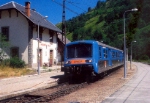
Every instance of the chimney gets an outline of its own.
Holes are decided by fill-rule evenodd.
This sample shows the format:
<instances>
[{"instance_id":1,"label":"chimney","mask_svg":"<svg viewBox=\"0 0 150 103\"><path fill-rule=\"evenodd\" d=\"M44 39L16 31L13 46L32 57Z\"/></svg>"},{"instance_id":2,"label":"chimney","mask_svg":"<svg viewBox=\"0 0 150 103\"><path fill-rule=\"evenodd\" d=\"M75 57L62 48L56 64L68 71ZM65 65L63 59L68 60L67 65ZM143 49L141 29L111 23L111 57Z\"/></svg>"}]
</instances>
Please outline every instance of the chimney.
<instances>
[{"instance_id":1,"label":"chimney","mask_svg":"<svg viewBox=\"0 0 150 103\"><path fill-rule=\"evenodd\" d=\"M25 12L28 17L30 17L30 2L25 2Z\"/></svg>"}]
</instances>

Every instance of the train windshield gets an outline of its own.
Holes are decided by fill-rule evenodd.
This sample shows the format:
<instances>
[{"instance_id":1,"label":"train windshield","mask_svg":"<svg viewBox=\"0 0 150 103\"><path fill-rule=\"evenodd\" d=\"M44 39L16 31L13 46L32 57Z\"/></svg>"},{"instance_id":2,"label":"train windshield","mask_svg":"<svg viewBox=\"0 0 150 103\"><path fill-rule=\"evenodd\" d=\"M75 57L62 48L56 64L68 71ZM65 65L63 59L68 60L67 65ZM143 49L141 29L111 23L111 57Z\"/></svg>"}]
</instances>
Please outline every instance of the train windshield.
<instances>
[{"instance_id":1,"label":"train windshield","mask_svg":"<svg viewBox=\"0 0 150 103\"><path fill-rule=\"evenodd\" d=\"M67 56L68 60L70 58L81 58L88 57L92 57L92 44L85 44L81 43L83 44L78 44L67 46Z\"/></svg>"}]
</instances>

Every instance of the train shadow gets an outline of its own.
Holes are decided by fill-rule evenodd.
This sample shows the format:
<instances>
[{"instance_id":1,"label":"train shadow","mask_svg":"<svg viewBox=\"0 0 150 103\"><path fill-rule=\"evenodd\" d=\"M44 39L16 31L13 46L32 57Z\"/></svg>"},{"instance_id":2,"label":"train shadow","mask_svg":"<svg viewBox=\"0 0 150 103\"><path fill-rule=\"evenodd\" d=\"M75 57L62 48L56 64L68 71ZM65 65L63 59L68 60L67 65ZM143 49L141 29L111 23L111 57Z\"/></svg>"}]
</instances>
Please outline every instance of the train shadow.
<instances>
[{"instance_id":1,"label":"train shadow","mask_svg":"<svg viewBox=\"0 0 150 103\"><path fill-rule=\"evenodd\" d=\"M113 73L114 73L119 70L122 66L123 65L116 67L107 71L100 74L100 78L98 79L102 79L112 74Z\"/></svg>"},{"instance_id":2,"label":"train shadow","mask_svg":"<svg viewBox=\"0 0 150 103\"><path fill-rule=\"evenodd\" d=\"M103 79L108 76L112 74L112 73L116 73L114 72L121 68L121 66L108 70L107 72L104 72L96 76L92 77L90 81L87 81L86 78L81 75L78 75L73 77L67 76L67 77L64 75L60 75L49 77L52 78L57 79L57 83L60 84L68 82L70 84L80 84L86 82L89 84L92 83L96 82Z\"/></svg>"},{"instance_id":3,"label":"train shadow","mask_svg":"<svg viewBox=\"0 0 150 103\"><path fill-rule=\"evenodd\" d=\"M57 79L57 83L59 84L66 83L66 82L70 84L80 84L86 82L79 77L73 78L71 82L70 79L70 77L66 77L65 75L58 75L56 76L49 77L52 78Z\"/></svg>"},{"instance_id":4,"label":"train shadow","mask_svg":"<svg viewBox=\"0 0 150 103\"><path fill-rule=\"evenodd\" d=\"M101 80L108 76L109 76L114 73L118 71L122 66L117 66L119 67L116 67L105 72L101 73L93 78L93 80L89 83L93 83Z\"/></svg>"},{"instance_id":5,"label":"train shadow","mask_svg":"<svg viewBox=\"0 0 150 103\"><path fill-rule=\"evenodd\" d=\"M58 84L64 83L67 82L67 81L64 75L59 75L55 76L51 76L50 78L52 78L56 79Z\"/></svg>"},{"instance_id":6,"label":"train shadow","mask_svg":"<svg viewBox=\"0 0 150 103\"><path fill-rule=\"evenodd\" d=\"M49 77L51 78L58 79L63 77L65 75L58 75L54 76Z\"/></svg>"}]
</instances>

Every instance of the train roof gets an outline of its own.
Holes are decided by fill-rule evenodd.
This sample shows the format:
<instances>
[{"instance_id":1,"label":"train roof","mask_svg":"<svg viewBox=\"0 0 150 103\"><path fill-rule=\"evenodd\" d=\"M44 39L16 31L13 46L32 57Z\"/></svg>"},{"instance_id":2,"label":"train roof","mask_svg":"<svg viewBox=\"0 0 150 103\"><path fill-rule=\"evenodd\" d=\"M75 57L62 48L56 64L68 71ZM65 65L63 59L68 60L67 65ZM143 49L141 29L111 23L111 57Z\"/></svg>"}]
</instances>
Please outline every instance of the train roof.
<instances>
[{"instance_id":1,"label":"train roof","mask_svg":"<svg viewBox=\"0 0 150 103\"><path fill-rule=\"evenodd\" d=\"M107 47L113 49L118 50L123 52L123 50L110 46L98 41L95 41L99 44L98 45L104 46L102 47Z\"/></svg>"},{"instance_id":2,"label":"train roof","mask_svg":"<svg viewBox=\"0 0 150 103\"><path fill-rule=\"evenodd\" d=\"M123 52L123 50L113 47L98 41L92 40L78 40L80 41L76 41L68 43L67 45L74 44L81 42L83 43L87 42L90 43L94 42L98 44L99 45L103 46L104 47L110 48L115 50L119 50L119 51Z\"/></svg>"}]
</instances>

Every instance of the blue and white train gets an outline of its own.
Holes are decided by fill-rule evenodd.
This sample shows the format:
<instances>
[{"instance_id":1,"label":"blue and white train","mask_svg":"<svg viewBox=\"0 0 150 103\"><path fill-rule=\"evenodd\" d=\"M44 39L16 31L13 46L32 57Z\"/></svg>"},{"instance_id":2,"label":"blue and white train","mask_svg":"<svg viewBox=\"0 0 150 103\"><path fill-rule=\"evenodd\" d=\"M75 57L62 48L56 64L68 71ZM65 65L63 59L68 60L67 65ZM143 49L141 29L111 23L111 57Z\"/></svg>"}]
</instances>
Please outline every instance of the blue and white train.
<instances>
[{"instance_id":1,"label":"blue and white train","mask_svg":"<svg viewBox=\"0 0 150 103\"><path fill-rule=\"evenodd\" d=\"M123 51L119 49L113 47L97 41L91 40L83 40L81 41L77 41L66 44L64 54L64 67L61 69L63 70L65 75L69 75L71 77L69 78L76 77L81 77L79 76L87 77L88 75L89 79L92 75L98 75L107 72L107 71L116 67L124 65L123 64L124 57L123 55Z\"/></svg>"}]
</instances>

